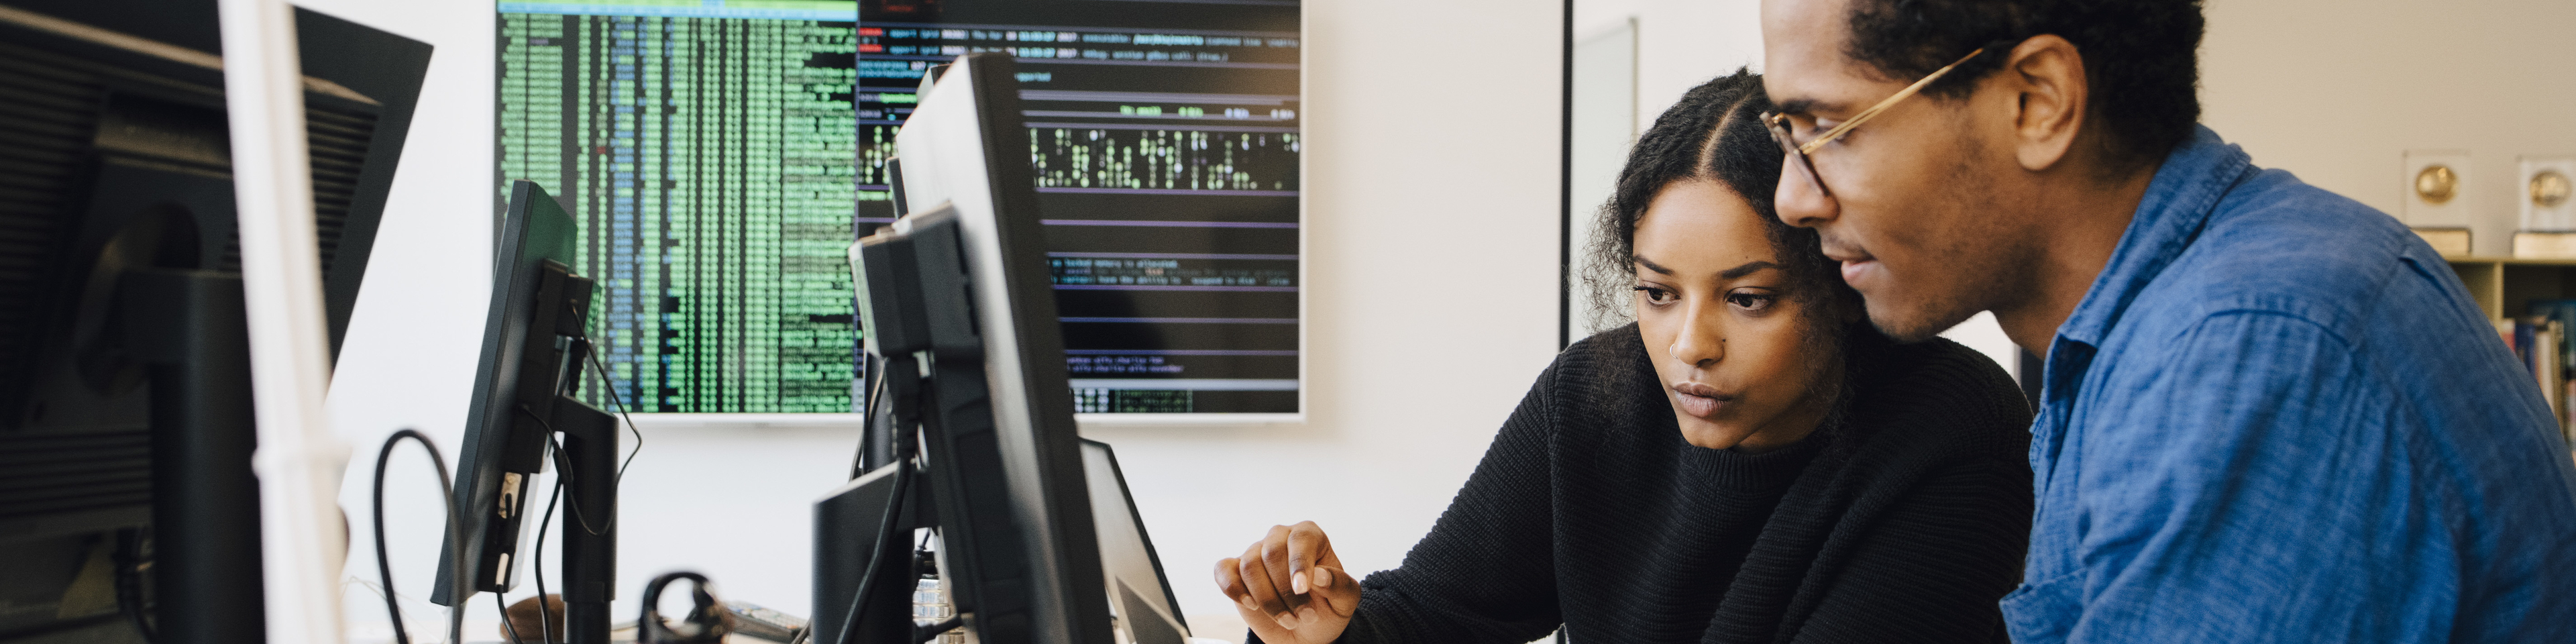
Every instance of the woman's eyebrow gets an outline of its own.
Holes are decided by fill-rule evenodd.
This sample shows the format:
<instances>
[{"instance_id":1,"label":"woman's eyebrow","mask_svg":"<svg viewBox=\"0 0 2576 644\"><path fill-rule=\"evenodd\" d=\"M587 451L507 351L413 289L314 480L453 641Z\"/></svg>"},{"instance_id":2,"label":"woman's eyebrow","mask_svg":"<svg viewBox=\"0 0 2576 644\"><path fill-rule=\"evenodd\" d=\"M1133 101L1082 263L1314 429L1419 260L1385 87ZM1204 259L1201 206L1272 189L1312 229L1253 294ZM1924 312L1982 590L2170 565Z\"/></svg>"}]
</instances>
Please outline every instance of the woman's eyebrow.
<instances>
[{"instance_id":1,"label":"woman's eyebrow","mask_svg":"<svg viewBox=\"0 0 2576 644\"><path fill-rule=\"evenodd\" d=\"M1783 269L1781 265L1770 261L1756 260L1721 272L1719 276L1723 279L1736 279L1764 269Z\"/></svg>"},{"instance_id":2,"label":"woman's eyebrow","mask_svg":"<svg viewBox=\"0 0 2576 644\"><path fill-rule=\"evenodd\" d=\"M1647 269L1658 274L1665 275L1671 275L1676 272L1671 269L1661 266L1641 255L1631 255L1634 262Z\"/></svg>"}]
</instances>

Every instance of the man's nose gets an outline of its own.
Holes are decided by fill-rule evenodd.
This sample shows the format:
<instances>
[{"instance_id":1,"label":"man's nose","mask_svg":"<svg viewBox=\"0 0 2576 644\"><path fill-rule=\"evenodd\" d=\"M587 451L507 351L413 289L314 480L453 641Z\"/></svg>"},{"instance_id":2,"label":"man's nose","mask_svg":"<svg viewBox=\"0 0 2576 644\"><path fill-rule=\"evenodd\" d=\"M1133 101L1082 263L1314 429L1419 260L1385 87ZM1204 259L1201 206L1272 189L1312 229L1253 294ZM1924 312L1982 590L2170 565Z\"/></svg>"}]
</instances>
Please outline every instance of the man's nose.
<instances>
[{"instance_id":1,"label":"man's nose","mask_svg":"<svg viewBox=\"0 0 2576 644\"><path fill-rule=\"evenodd\" d=\"M1819 180L1808 175L1805 169L1798 166L1795 159L1784 153L1781 179L1776 186L1774 204L1778 216L1784 223L1794 226L1812 228L1832 221L1838 214L1838 201L1819 188Z\"/></svg>"}]
</instances>

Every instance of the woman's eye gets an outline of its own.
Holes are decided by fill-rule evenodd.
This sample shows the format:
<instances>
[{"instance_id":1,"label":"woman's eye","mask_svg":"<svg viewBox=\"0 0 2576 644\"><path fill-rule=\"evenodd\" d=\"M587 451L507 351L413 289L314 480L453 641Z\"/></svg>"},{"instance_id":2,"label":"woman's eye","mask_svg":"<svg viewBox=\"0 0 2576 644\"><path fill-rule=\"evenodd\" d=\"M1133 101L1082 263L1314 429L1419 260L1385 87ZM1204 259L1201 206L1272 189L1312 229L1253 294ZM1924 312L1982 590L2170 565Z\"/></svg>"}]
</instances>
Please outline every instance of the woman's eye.
<instances>
[{"instance_id":1,"label":"woman's eye","mask_svg":"<svg viewBox=\"0 0 2576 644\"><path fill-rule=\"evenodd\" d=\"M1670 301L1673 297L1671 292L1660 288L1649 286L1634 286L1633 290L1639 292L1647 301L1658 304Z\"/></svg>"},{"instance_id":2,"label":"woman's eye","mask_svg":"<svg viewBox=\"0 0 2576 644\"><path fill-rule=\"evenodd\" d=\"M1765 310L1774 304L1777 296L1763 294L1743 293L1734 293L1726 296L1726 300L1731 304L1740 308L1753 311Z\"/></svg>"}]
</instances>

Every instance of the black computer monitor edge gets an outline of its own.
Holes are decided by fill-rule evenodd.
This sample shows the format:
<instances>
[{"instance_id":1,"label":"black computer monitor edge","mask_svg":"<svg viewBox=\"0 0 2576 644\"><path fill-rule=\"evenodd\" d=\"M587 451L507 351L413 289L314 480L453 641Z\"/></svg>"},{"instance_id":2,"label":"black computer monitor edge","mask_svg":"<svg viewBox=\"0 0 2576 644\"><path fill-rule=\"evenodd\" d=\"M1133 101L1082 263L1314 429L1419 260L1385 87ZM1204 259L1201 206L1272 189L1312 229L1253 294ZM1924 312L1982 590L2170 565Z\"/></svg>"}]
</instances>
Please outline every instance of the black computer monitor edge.
<instances>
[{"instance_id":1,"label":"black computer monitor edge","mask_svg":"<svg viewBox=\"0 0 2576 644\"><path fill-rule=\"evenodd\" d=\"M66 347L110 346L108 363L87 354L73 364L116 364L108 398L54 401L48 410L8 419L0 425L40 424L26 436L82 437L77 445L28 442L0 445L0 460L33 454L57 463L93 463L55 474L51 486L119 489L81 503L0 523L0 540L14 544L0 593L16 594L18 584L47 584L44 542L112 529L120 556L143 557L117 572L149 579L148 591L119 598L115 611L197 642L257 642L263 628L258 482L248 467L255 440L242 283L225 256L235 227L226 123L214 1L160 3L143 10L126 3L8 0L0 41L42 53L8 57L12 72L51 71L46 91L12 95L10 117L46 120L48 141L11 151L53 154L42 170L68 173L68 182L34 181L50 174L23 165L16 203L52 206L13 212L12 230L27 219L60 219L33 230L41 241L8 250L15 266L31 251L46 268L17 276L62 284L25 290L13 305L43 329L26 335L48 352ZM345 219L316 221L338 250L325 252L325 303L332 356L338 353L430 56L431 45L316 12L294 11L305 77L341 91L306 94L307 111L374 119L370 136L311 141L318 157L331 152L339 182L317 182L317 200L343 199ZM16 619L0 641L51 638L115 640L135 634L120 621L72 610L49 624ZM77 315L54 316L59 298L83 301ZM62 110L86 112L94 119L47 120ZM75 407L104 402L121 410L91 414ZM148 494L136 497L128 481L148 478ZM113 340L106 345L48 340L57 337ZM120 437L146 435L145 453ZM113 460L92 457L102 449L117 452ZM156 250L138 258L133 243ZM94 74L93 83L66 80Z\"/></svg>"},{"instance_id":2,"label":"black computer monitor edge","mask_svg":"<svg viewBox=\"0 0 2576 644\"><path fill-rule=\"evenodd\" d=\"M918 312L887 309L897 317L920 316L929 334L922 342L868 341L871 355L910 365L914 349L931 353L920 423L923 480L941 540L938 563L962 616L983 642L1005 643L1104 644L1112 641L1108 606L1054 305L1030 166L1023 161L1029 145L1010 60L1003 55L968 55L937 76L897 140L909 213L894 226L896 234L861 240L862 249L905 249L899 265L919 266L918 275L888 283L920 294ZM863 539L855 534L842 547L874 548L872 531ZM881 306L896 298L889 292L862 297ZM839 606L816 606L817 617L828 621ZM884 277L860 271L857 282L873 285ZM818 532L818 550L834 545Z\"/></svg>"},{"instance_id":3,"label":"black computer monitor edge","mask_svg":"<svg viewBox=\"0 0 2576 644\"><path fill-rule=\"evenodd\" d=\"M574 644L606 644L608 599L613 595L617 431L613 418L570 395L580 387L589 350L587 334L591 281L568 271L577 232L570 216L537 184L523 180L512 183L508 214L494 259L492 292L453 495L462 516L458 534L448 534L439 569L450 572L435 589L431 601L455 607L479 591L501 592L513 588L527 536L527 513L539 493L534 481L551 463L566 491L561 584L569 623L567 635ZM559 448L549 449L556 433L564 434Z\"/></svg>"},{"instance_id":4,"label":"black computer monitor edge","mask_svg":"<svg viewBox=\"0 0 2576 644\"><path fill-rule=\"evenodd\" d=\"M439 569L457 571L463 592L442 583L432 600L447 605L486 586L515 584L512 562L486 561L500 556L484 541L497 531L517 539L519 518L524 514L533 477L502 472L499 462L510 449L510 392L517 385L518 357L525 350L524 327L538 287L533 275L548 257L562 258L570 252L572 222L541 188L525 181L512 185L508 218L493 253L492 285L463 441L459 446L454 502L463 516L463 535L450 535ZM506 517L507 526L493 526L495 507ZM532 461L516 469L533 469L540 464ZM514 544L499 548L504 552L517 550ZM553 240L531 239L543 235Z\"/></svg>"},{"instance_id":5,"label":"black computer monitor edge","mask_svg":"<svg viewBox=\"0 0 2576 644\"><path fill-rule=\"evenodd\" d=\"M1002 442L1008 475L1032 477L1014 488L1024 534L1035 533L1030 548L1044 592L1038 593L1040 641L1108 643L1110 635L1096 536L1087 496L1078 433L1045 249L1032 168L1025 157L1031 141L1023 119L1015 64L1007 54L965 55L939 84L965 80L981 142L984 188L989 191L991 210L983 214L960 208L965 251L973 273L999 276L1003 289L976 288L976 310L987 333L987 372L992 381L996 425L1005 431L1020 423L1024 430ZM945 88L934 87L923 108L929 110ZM983 235L975 234L979 222L993 227Z\"/></svg>"}]
</instances>

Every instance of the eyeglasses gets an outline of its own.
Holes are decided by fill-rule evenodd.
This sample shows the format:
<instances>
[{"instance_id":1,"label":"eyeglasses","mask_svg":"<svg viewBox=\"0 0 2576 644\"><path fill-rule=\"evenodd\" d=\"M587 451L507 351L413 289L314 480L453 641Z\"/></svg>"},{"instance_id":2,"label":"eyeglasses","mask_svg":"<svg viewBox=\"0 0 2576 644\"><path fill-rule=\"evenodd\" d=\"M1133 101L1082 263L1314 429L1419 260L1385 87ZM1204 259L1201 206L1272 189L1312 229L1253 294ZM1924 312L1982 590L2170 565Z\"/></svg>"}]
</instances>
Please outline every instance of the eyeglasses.
<instances>
[{"instance_id":1,"label":"eyeglasses","mask_svg":"<svg viewBox=\"0 0 2576 644\"><path fill-rule=\"evenodd\" d=\"M1989 45L1973 51L1954 62L1935 71L1804 144L1795 142L1787 116L1774 112L1764 112L1760 118L1767 126L1772 136L1787 156L1795 160L1795 164L1820 194L1831 195L1830 191L1823 184L1809 156L1814 150L1841 137L1895 104L1915 95L1922 89L1959 66L1975 58L1993 46Z\"/></svg>"}]
</instances>

